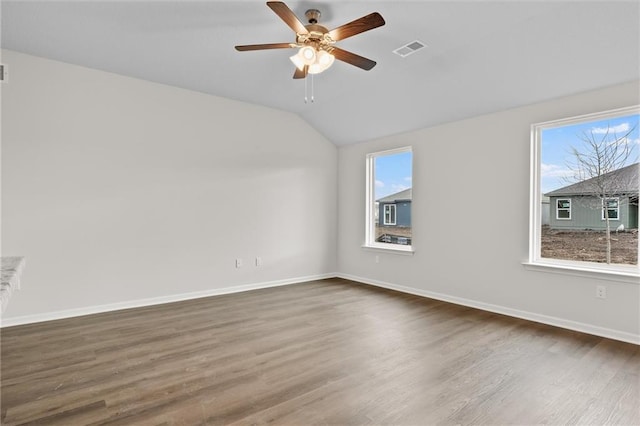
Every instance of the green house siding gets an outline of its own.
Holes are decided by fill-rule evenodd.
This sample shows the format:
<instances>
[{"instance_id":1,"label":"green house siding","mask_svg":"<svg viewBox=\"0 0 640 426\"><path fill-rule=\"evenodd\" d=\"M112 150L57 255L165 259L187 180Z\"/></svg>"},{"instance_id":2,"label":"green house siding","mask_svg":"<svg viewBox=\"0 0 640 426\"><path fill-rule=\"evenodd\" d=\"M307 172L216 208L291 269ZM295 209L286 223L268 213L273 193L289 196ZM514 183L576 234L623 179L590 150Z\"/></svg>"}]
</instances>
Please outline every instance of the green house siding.
<instances>
[{"instance_id":1,"label":"green house siding","mask_svg":"<svg viewBox=\"0 0 640 426\"><path fill-rule=\"evenodd\" d=\"M379 222L380 226L389 227L411 227L411 200L405 200L392 203L382 202L379 203ZM390 205L395 206L395 224L385 224L385 206Z\"/></svg>"},{"instance_id":2,"label":"green house siding","mask_svg":"<svg viewBox=\"0 0 640 426\"><path fill-rule=\"evenodd\" d=\"M606 229L606 221L602 219L602 208L601 199L597 197L583 196L578 196L564 197L550 197L550 227L553 229L567 229L582 230L587 229L598 230L602 230ZM610 225L611 229L616 229L621 223L626 229L638 228L638 207L637 203L629 203L629 198L625 196L619 197L619 217L616 219L610 219ZM570 219L558 219L558 200L566 200L571 199ZM560 217L567 216L567 213L560 211Z\"/></svg>"}]
</instances>

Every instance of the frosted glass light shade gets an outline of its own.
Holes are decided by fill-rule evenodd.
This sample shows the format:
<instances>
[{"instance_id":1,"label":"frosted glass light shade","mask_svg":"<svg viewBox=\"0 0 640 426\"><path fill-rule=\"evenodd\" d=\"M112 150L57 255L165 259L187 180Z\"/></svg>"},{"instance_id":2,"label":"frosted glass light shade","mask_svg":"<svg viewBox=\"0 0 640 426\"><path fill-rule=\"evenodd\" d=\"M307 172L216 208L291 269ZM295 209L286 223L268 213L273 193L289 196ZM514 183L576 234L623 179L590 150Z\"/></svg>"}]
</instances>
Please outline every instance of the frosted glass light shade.
<instances>
[{"instance_id":1,"label":"frosted glass light shade","mask_svg":"<svg viewBox=\"0 0 640 426\"><path fill-rule=\"evenodd\" d=\"M317 74L322 72L329 68L333 64L335 57L326 51L322 50L317 51L313 46L304 46L294 55L290 57L290 59L298 69L302 71L306 65L308 68L308 74Z\"/></svg>"},{"instance_id":2,"label":"frosted glass light shade","mask_svg":"<svg viewBox=\"0 0 640 426\"><path fill-rule=\"evenodd\" d=\"M299 53L296 53L296 54L290 57L290 59L298 69L302 71L305 65L304 62L300 56Z\"/></svg>"},{"instance_id":3,"label":"frosted glass light shade","mask_svg":"<svg viewBox=\"0 0 640 426\"><path fill-rule=\"evenodd\" d=\"M329 68L333 64L335 57L329 53L321 49L316 55L317 59L313 64L309 66L308 72L311 74L317 74L322 72Z\"/></svg>"},{"instance_id":4,"label":"frosted glass light shade","mask_svg":"<svg viewBox=\"0 0 640 426\"><path fill-rule=\"evenodd\" d=\"M308 46L304 46L294 55L289 58L299 70L303 70L305 65L311 65L315 63L317 59L315 48Z\"/></svg>"},{"instance_id":5,"label":"frosted glass light shade","mask_svg":"<svg viewBox=\"0 0 640 426\"><path fill-rule=\"evenodd\" d=\"M314 48L310 46L305 46L300 49L299 53L301 56L303 60L306 65L310 65L314 63L316 60L316 52Z\"/></svg>"}]
</instances>

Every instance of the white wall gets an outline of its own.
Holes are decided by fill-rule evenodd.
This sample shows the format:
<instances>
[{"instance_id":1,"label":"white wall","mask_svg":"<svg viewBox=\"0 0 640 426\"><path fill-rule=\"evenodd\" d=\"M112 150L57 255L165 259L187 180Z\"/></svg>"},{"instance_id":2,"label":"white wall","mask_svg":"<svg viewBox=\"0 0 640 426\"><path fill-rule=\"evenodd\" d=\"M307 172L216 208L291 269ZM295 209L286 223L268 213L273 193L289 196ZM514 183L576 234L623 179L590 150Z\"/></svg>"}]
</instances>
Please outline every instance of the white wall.
<instances>
[{"instance_id":1,"label":"white wall","mask_svg":"<svg viewBox=\"0 0 640 426\"><path fill-rule=\"evenodd\" d=\"M360 144L341 147L339 151L338 234L338 269L343 276L431 296L640 343L640 283L604 282L607 287L607 300L595 299L595 286L603 282L595 279L526 270L521 263L528 258L529 181L530 124L621 107L639 103L640 85L634 82L539 104L487 115ZM416 251L413 257L371 252L360 248L364 241L365 175L365 154L408 145L413 146L414 160L413 195L413 243ZM380 263L375 263L375 255L380 255Z\"/></svg>"},{"instance_id":2,"label":"white wall","mask_svg":"<svg viewBox=\"0 0 640 426\"><path fill-rule=\"evenodd\" d=\"M10 82L2 86L2 255L27 255L22 290L14 294L3 317L3 325L176 298L182 295L197 295L339 273L343 276L605 335L640 343L640 284L607 281L607 300L595 299L595 279L530 271L521 266L528 252L529 160L529 124L639 103L640 85L636 82L342 148L338 149L296 116L279 111L43 59L4 50L2 61L10 66ZM408 145L414 146L414 257L383 254L363 250L365 153ZM236 257L243 257L246 266L237 270L233 264ZM264 258L264 267L252 266L255 255Z\"/></svg>"},{"instance_id":3,"label":"white wall","mask_svg":"<svg viewBox=\"0 0 640 426\"><path fill-rule=\"evenodd\" d=\"M2 254L27 256L22 289L13 295L3 316L4 325L77 313L129 305L139 301L159 301L188 293L205 293L242 285L289 281L335 273L337 148L293 114L4 50L1 58L11 71L9 84L2 84ZM235 269L235 257L244 258L244 268ZM262 256L265 265L254 267L255 256Z\"/></svg>"}]
</instances>

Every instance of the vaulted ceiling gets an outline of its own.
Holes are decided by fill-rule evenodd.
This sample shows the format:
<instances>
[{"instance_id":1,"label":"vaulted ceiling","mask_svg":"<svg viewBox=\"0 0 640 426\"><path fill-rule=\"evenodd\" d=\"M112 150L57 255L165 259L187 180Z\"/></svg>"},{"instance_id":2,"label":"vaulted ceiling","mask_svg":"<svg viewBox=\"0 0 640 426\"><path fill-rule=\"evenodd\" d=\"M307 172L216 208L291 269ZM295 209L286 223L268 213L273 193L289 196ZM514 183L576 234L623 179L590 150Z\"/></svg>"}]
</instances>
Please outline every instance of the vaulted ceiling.
<instances>
[{"instance_id":1,"label":"vaulted ceiling","mask_svg":"<svg viewBox=\"0 0 640 426\"><path fill-rule=\"evenodd\" d=\"M1 47L47 58L289 111L298 115L337 145L349 144L519 106L640 78L640 2L636 1L349 1L289 1L285 2L305 24L305 11L313 7L322 13L319 23L331 29L377 10L384 18L386 25L339 42L340 47L378 62L370 72L338 61L329 70L313 77L314 102L304 102L305 88L310 95L311 80L293 80L292 49L239 52L234 49L235 44L294 42L294 32L262 1L1 1ZM403 59L392 51L416 39L428 46Z\"/></svg>"}]
</instances>

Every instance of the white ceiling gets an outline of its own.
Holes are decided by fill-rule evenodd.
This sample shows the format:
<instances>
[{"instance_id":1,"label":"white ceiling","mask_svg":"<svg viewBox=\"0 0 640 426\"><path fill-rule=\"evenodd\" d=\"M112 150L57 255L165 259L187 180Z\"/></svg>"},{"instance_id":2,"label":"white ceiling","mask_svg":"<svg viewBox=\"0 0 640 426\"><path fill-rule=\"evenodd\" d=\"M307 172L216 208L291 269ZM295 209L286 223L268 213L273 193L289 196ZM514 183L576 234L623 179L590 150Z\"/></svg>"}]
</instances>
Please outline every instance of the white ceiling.
<instances>
[{"instance_id":1,"label":"white ceiling","mask_svg":"<svg viewBox=\"0 0 640 426\"><path fill-rule=\"evenodd\" d=\"M640 1L350 1L289 1L285 2L305 24L304 11L315 7L323 13L319 23L331 29L377 10L386 19L386 25L339 42L337 46L379 62L368 72L337 60L332 68L314 78L315 102L304 104L305 80L292 80L294 68L288 58L294 51L289 49L237 52L233 45L295 41L293 31L262 1L1 1L1 44L3 48L275 108L296 113L337 145L349 144L496 111L640 78ZM417 38L429 46L403 59L391 51Z\"/></svg>"}]
</instances>

